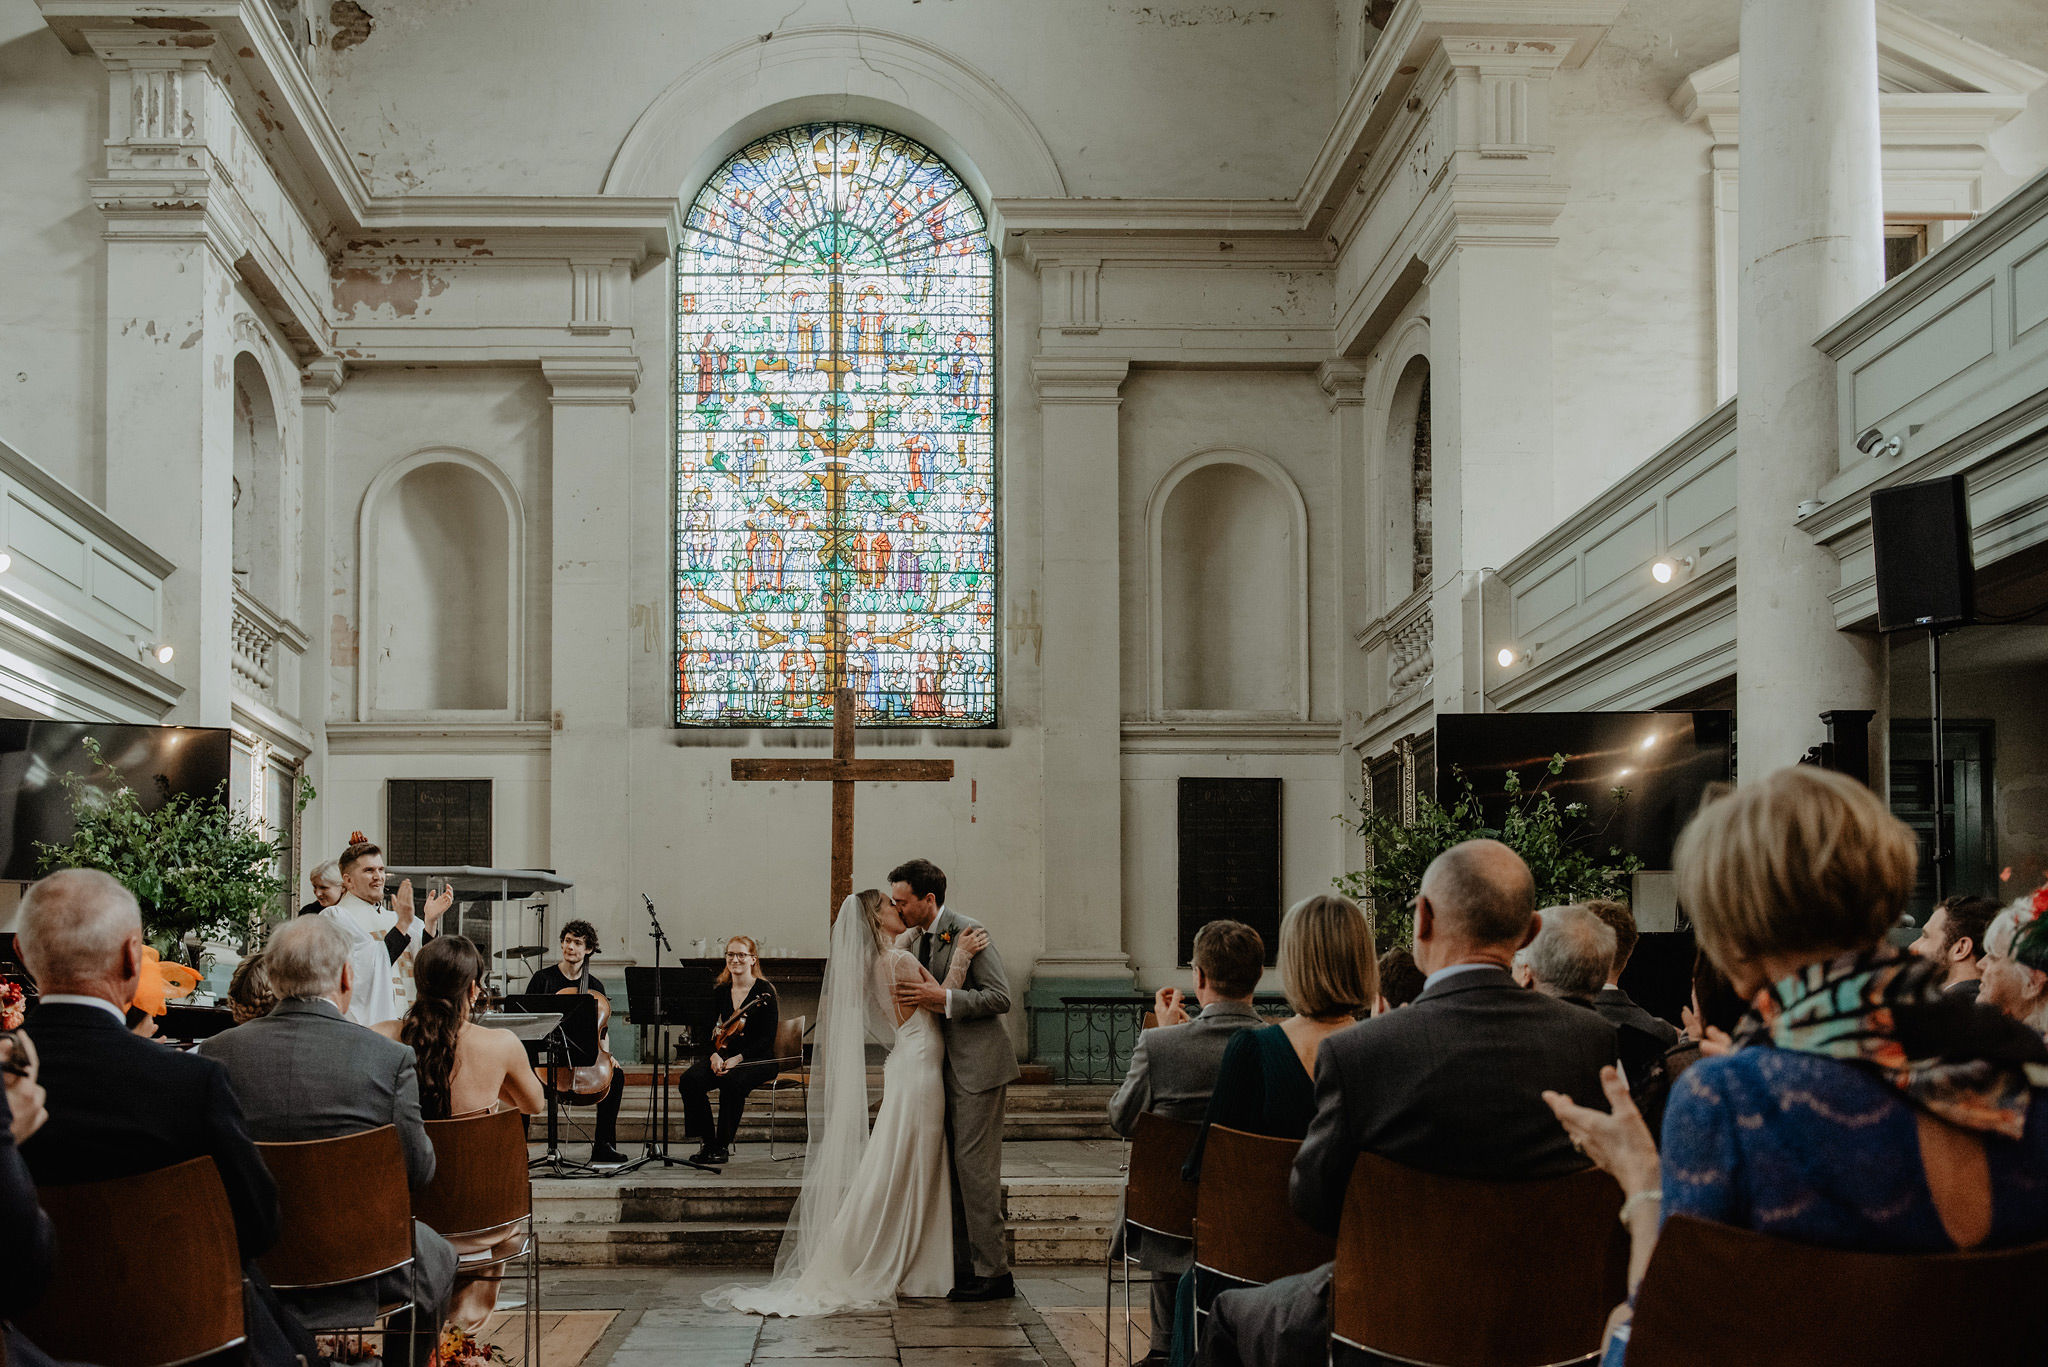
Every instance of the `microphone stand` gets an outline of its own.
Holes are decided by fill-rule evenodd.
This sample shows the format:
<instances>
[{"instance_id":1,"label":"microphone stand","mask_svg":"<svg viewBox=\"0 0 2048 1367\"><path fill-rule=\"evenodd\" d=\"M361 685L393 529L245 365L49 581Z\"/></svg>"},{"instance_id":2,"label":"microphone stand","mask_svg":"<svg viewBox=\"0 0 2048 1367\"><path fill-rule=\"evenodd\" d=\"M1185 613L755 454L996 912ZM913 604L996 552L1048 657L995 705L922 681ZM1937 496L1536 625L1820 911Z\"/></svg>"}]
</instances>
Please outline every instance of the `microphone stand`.
<instances>
[{"instance_id":1,"label":"microphone stand","mask_svg":"<svg viewBox=\"0 0 2048 1367\"><path fill-rule=\"evenodd\" d=\"M654 946L655 1005L653 1022L656 1042L653 1081L654 1094L650 1098L647 1138L642 1155L614 1171L612 1176L620 1176L652 1163L664 1166L698 1166L669 1153L671 1102L669 1039L666 1033L666 1000L660 973L663 949L673 951L650 898L644 892L641 897L651 924L649 936Z\"/></svg>"}]
</instances>

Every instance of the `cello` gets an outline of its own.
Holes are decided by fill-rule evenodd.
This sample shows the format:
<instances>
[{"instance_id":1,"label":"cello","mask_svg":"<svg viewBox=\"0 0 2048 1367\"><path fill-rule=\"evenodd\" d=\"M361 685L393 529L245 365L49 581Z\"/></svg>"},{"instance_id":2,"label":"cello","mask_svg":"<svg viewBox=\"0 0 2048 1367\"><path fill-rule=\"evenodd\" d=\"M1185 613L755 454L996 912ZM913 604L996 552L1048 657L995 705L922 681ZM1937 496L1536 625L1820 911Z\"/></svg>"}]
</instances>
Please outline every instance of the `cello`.
<instances>
[{"instance_id":1,"label":"cello","mask_svg":"<svg viewBox=\"0 0 2048 1367\"><path fill-rule=\"evenodd\" d=\"M608 997L602 992L591 991L587 994L596 999L598 1011L597 1029L599 1045L597 1058L592 1064L567 1067L551 1067L541 1070L544 1085L561 1094L592 1099L603 1098L612 1085L616 1064L608 1046L608 1026L611 1009ZM558 989L555 995L578 995L584 992L581 984Z\"/></svg>"}]
</instances>

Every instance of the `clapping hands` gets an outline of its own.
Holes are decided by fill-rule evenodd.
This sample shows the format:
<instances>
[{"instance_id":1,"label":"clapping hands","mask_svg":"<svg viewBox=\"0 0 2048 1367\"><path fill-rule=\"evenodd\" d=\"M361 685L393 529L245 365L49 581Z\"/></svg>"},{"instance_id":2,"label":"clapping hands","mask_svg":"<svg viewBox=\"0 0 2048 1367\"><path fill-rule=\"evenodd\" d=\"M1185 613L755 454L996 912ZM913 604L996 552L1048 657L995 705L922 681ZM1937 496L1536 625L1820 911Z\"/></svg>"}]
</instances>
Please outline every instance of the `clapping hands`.
<instances>
[{"instance_id":1,"label":"clapping hands","mask_svg":"<svg viewBox=\"0 0 2048 1367\"><path fill-rule=\"evenodd\" d=\"M429 894L424 907L425 930L428 935L437 933L440 922L454 902L453 884L444 884L440 890ZM415 917L415 900L411 879L402 880L393 899L393 908L397 915L397 926L402 931L408 931Z\"/></svg>"},{"instance_id":2,"label":"clapping hands","mask_svg":"<svg viewBox=\"0 0 2048 1367\"><path fill-rule=\"evenodd\" d=\"M1177 988L1169 986L1159 988L1154 997L1154 1014L1157 1026L1166 1026L1186 1023L1191 1017L1184 1007L1185 997Z\"/></svg>"}]
</instances>

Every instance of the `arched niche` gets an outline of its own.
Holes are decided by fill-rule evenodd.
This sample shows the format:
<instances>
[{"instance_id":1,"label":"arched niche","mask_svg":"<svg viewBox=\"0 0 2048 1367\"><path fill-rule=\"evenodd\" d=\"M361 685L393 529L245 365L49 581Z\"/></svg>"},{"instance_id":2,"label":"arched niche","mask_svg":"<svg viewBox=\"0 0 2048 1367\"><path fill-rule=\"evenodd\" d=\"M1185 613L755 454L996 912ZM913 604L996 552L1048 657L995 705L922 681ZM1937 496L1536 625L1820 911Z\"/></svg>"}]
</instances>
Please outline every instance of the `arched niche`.
<instances>
[{"instance_id":1,"label":"arched niche","mask_svg":"<svg viewBox=\"0 0 2048 1367\"><path fill-rule=\"evenodd\" d=\"M1155 712L1164 716L1202 714L1306 719L1309 710L1307 619L1307 516L1298 488L1277 461L1254 451L1221 447L1187 457L1162 480L1148 507L1151 572L1151 693Z\"/></svg>"},{"instance_id":2,"label":"arched niche","mask_svg":"<svg viewBox=\"0 0 2048 1367\"><path fill-rule=\"evenodd\" d=\"M494 464L468 451L441 447L405 457L379 475L364 496L360 535L360 708L364 720L515 720L521 715L523 516L517 491Z\"/></svg>"},{"instance_id":3,"label":"arched niche","mask_svg":"<svg viewBox=\"0 0 2048 1367\"><path fill-rule=\"evenodd\" d=\"M1400 364L1387 405L1387 427L1381 453L1383 575L1387 594L1381 610L1389 610L1430 583L1433 567L1433 483L1430 429L1430 366L1426 354L1411 354Z\"/></svg>"},{"instance_id":4,"label":"arched niche","mask_svg":"<svg viewBox=\"0 0 2048 1367\"><path fill-rule=\"evenodd\" d=\"M805 121L840 119L891 128L933 149L957 171L982 204L992 210L995 197L1064 197L1067 191L1049 147L1016 100L989 76L940 47L896 33L820 24L780 31L765 43L749 38L713 54L691 68L651 102L619 146L602 188L608 194L659 196L692 194L728 157L759 136Z\"/></svg>"},{"instance_id":5,"label":"arched niche","mask_svg":"<svg viewBox=\"0 0 2048 1367\"><path fill-rule=\"evenodd\" d=\"M282 423L268 374L255 354L243 350L236 355L232 371L233 505L231 524L232 566L237 584L270 607L296 616L297 605L286 600L287 466Z\"/></svg>"}]
</instances>

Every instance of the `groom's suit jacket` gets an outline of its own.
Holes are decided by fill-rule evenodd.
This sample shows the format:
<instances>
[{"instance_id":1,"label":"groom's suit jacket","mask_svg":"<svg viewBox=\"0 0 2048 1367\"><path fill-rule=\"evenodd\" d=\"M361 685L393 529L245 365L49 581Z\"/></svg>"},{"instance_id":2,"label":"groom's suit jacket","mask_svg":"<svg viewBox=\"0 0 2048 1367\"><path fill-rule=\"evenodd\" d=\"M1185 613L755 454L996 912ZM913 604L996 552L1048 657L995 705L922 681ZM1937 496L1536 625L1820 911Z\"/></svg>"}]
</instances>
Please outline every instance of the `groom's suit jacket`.
<instances>
[{"instance_id":1,"label":"groom's suit jacket","mask_svg":"<svg viewBox=\"0 0 2048 1367\"><path fill-rule=\"evenodd\" d=\"M961 1093L978 1094L1005 1086L1020 1077L1015 1048L1001 1018L1011 1009L1011 987L994 940L971 961L963 987L950 991L948 1012L942 1023L949 1080ZM926 965L933 977L943 981L951 967L954 943L966 932L982 925L943 906L927 933L912 928L897 940L897 946L917 955L920 935L930 933Z\"/></svg>"}]
</instances>

